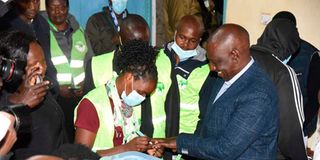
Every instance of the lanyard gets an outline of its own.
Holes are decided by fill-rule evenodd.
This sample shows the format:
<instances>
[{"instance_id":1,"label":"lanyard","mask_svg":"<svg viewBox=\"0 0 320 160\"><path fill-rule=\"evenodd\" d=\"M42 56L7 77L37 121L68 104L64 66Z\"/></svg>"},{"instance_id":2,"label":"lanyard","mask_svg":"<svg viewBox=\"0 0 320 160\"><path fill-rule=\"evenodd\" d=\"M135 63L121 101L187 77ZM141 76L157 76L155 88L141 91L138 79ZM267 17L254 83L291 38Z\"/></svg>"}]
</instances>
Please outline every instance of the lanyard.
<instances>
[{"instance_id":1,"label":"lanyard","mask_svg":"<svg viewBox=\"0 0 320 160\"><path fill-rule=\"evenodd\" d=\"M115 13L110 6L108 8L110 12L110 14L115 26L116 27L118 32L120 31L119 21L118 23L118 21ZM122 19L126 18L127 16L127 12L126 9L122 15Z\"/></svg>"},{"instance_id":2,"label":"lanyard","mask_svg":"<svg viewBox=\"0 0 320 160\"><path fill-rule=\"evenodd\" d=\"M58 30L54 25L48 17L48 21L47 19L49 25L53 28L54 31L58 32Z\"/></svg>"}]
</instances>

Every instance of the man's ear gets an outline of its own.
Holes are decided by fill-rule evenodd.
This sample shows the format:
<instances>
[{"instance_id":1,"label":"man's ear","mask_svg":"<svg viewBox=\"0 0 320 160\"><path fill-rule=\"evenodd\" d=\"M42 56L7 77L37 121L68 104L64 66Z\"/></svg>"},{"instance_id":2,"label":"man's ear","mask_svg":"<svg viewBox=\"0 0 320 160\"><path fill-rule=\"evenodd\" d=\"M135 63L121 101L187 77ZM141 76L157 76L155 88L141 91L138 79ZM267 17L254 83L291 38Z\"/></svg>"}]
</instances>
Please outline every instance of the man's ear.
<instances>
[{"instance_id":1,"label":"man's ear","mask_svg":"<svg viewBox=\"0 0 320 160\"><path fill-rule=\"evenodd\" d=\"M233 61L238 62L240 57L240 53L238 49L233 49L231 52L231 57Z\"/></svg>"}]
</instances>

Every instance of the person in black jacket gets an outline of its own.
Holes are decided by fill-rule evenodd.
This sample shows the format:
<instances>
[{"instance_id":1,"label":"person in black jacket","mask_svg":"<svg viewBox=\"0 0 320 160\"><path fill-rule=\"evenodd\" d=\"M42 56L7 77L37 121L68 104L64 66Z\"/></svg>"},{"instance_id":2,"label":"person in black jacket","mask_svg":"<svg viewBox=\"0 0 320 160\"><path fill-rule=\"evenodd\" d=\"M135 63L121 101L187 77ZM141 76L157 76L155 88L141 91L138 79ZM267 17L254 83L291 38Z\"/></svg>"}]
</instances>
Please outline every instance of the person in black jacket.
<instances>
[{"instance_id":1,"label":"person in black jacket","mask_svg":"<svg viewBox=\"0 0 320 160\"><path fill-rule=\"evenodd\" d=\"M304 117L303 110L303 99L296 75L293 69L284 64L290 57L292 53L296 52L299 47L300 38L296 27L291 21L284 19L275 19L270 22L259 39L257 44L251 47L251 53L255 60L267 73L277 87L279 100L280 124L280 128L278 142L278 159L306 160L307 159L303 137L304 139L303 128Z\"/></svg>"},{"instance_id":2,"label":"person in black jacket","mask_svg":"<svg viewBox=\"0 0 320 160\"><path fill-rule=\"evenodd\" d=\"M0 47L2 51L6 48L12 48L16 51L6 52L8 58L21 61L26 62L25 72L22 82L14 92L6 92L6 96L2 93L1 98L8 97L8 104L16 104L23 103L27 104L30 109L31 123L31 131L18 134L18 139L13 148L14 155L13 159L25 159L32 155L41 154L49 154L61 145L65 143L67 139L66 137L64 125L64 115L60 107L49 91L48 93L49 86L49 82L45 80L40 80L45 77L46 65L42 48L34 38L22 32L13 31L1 36L6 36L1 40L1 44L6 44ZM34 101L34 103L26 103L24 100Z\"/></svg>"},{"instance_id":3,"label":"person in black jacket","mask_svg":"<svg viewBox=\"0 0 320 160\"><path fill-rule=\"evenodd\" d=\"M21 31L25 33L30 36L32 36L39 42L41 46L44 51L45 60L47 65L47 70L46 75L48 79L52 82L54 86L51 90L52 94L56 97L59 92L59 86L56 80L56 71L53 64L51 60L50 44L50 40L49 25L43 17L38 14L40 9L40 0L13 0L14 8L4 16L0 20L0 30L16 30Z\"/></svg>"},{"instance_id":4,"label":"person in black jacket","mask_svg":"<svg viewBox=\"0 0 320 160\"><path fill-rule=\"evenodd\" d=\"M95 55L99 55L111 52L117 48L117 45L115 37L120 31L120 26L123 21L129 14L127 8L127 0L126 1L122 0L109 0L109 6L104 6L101 11L90 16L87 22L85 31L90 41L93 51Z\"/></svg>"},{"instance_id":5,"label":"person in black jacket","mask_svg":"<svg viewBox=\"0 0 320 160\"><path fill-rule=\"evenodd\" d=\"M317 117L318 111L317 96L317 92L320 87L320 74L319 76L320 68L320 63L315 63L315 59L319 56L318 54L319 50L308 42L300 38L300 46L297 52L293 53L292 57L287 64L294 69L297 75L303 96L305 121L304 124L304 133L310 137L314 133L316 129ZM291 21L296 25L296 18L291 12L287 11L279 11L272 19L287 19Z\"/></svg>"}]
</instances>

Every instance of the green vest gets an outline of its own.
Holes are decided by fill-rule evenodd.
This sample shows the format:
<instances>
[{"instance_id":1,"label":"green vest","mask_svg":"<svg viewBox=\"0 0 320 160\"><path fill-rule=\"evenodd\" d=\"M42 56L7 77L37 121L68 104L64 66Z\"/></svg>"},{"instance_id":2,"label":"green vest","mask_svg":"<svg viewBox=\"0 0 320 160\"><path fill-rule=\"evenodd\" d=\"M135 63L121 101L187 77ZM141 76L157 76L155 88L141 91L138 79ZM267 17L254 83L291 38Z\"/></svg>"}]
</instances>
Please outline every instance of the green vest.
<instances>
[{"instance_id":1,"label":"green vest","mask_svg":"<svg viewBox=\"0 0 320 160\"><path fill-rule=\"evenodd\" d=\"M154 130L153 137L160 138L165 138L165 126L166 118L165 109L164 105L167 93L171 84L170 73L171 75L171 63L169 58L165 54L163 49L161 49L156 61L156 64L158 72L158 81L156 89L151 95L152 117L153 117L152 121L154 126ZM92 72L94 85L97 86L104 84L112 77L113 73L112 65L113 63L114 52L109 53L93 57L92 60Z\"/></svg>"},{"instance_id":2,"label":"green vest","mask_svg":"<svg viewBox=\"0 0 320 160\"><path fill-rule=\"evenodd\" d=\"M83 97L83 99L86 98L90 100L90 101L94 106L97 112L99 120L99 128L97 132L93 147L92 149L93 151L102 150L108 149L114 147L113 145L114 129L114 116L112 111L111 106L105 85L101 85L88 93L88 94ZM136 123L137 121L140 126L141 118L141 106L137 106L133 108L133 113L136 119ZM77 112L78 106L77 106L74 113L74 120L76 120L77 116Z\"/></svg>"},{"instance_id":3,"label":"green vest","mask_svg":"<svg viewBox=\"0 0 320 160\"><path fill-rule=\"evenodd\" d=\"M108 80L112 78L113 74L113 63L114 51L109 53L108 53L92 57L91 68L92 72L92 76L95 87L105 84Z\"/></svg>"},{"instance_id":4,"label":"green vest","mask_svg":"<svg viewBox=\"0 0 320 160\"><path fill-rule=\"evenodd\" d=\"M72 42L71 59L69 63L69 61L60 48L56 39L52 31L50 31L50 40L51 54L52 58L51 59L57 71L57 79L60 85L68 85L72 84L76 86L83 81L85 77L84 68L84 59L86 54L88 50L86 43L85 37L83 32L80 28L77 31L73 33L72 38Z\"/></svg>"},{"instance_id":5,"label":"green vest","mask_svg":"<svg viewBox=\"0 0 320 160\"><path fill-rule=\"evenodd\" d=\"M196 128L200 111L199 110L199 104L198 106L199 98L199 93L204 82L208 75L210 71L209 66L210 65L206 64L193 70L191 74L189 76L187 80L182 77L179 75L176 76L178 81L180 97L180 116L179 133L194 133L194 132Z\"/></svg>"}]
</instances>

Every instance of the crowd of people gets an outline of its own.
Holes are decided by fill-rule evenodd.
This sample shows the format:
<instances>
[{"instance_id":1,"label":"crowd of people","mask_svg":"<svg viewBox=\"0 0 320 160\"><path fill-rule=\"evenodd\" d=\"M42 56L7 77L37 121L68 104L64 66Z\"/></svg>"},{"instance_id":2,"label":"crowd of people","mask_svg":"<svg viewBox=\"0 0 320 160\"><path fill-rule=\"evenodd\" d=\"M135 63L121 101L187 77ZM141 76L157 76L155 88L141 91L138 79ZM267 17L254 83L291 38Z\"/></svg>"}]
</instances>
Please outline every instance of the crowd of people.
<instances>
[{"instance_id":1,"label":"crowd of people","mask_svg":"<svg viewBox=\"0 0 320 160\"><path fill-rule=\"evenodd\" d=\"M285 11L278 12L265 29L255 44L250 46L248 30L237 24L223 24L216 30L204 14L191 13L193 9L173 12L169 9L181 1L165 1L164 5L168 34L168 42L158 47L150 45L150 30L146 21L140 15L129 13L127 9L127 0L109 0L109 6L103 7L102 11L94 14L90 17L84 30L70 13L68 0L45 0L46 11L40 11L40 0L14 0L12 9L0 19L0 84L1 88L0 103L0 114L1 128L0 159L88 159L132 157L139 159L278 159L306 160L313 154L307 153L306 139L316 131L320 94L320 52L308 42L300 38L295 17L292 13ZM205 0L200 2L191 0L184 3L194 9L212 6L212 1ZM11 110L20 104L24 112L18 115Z\"/></svg>"}]
</instances>

